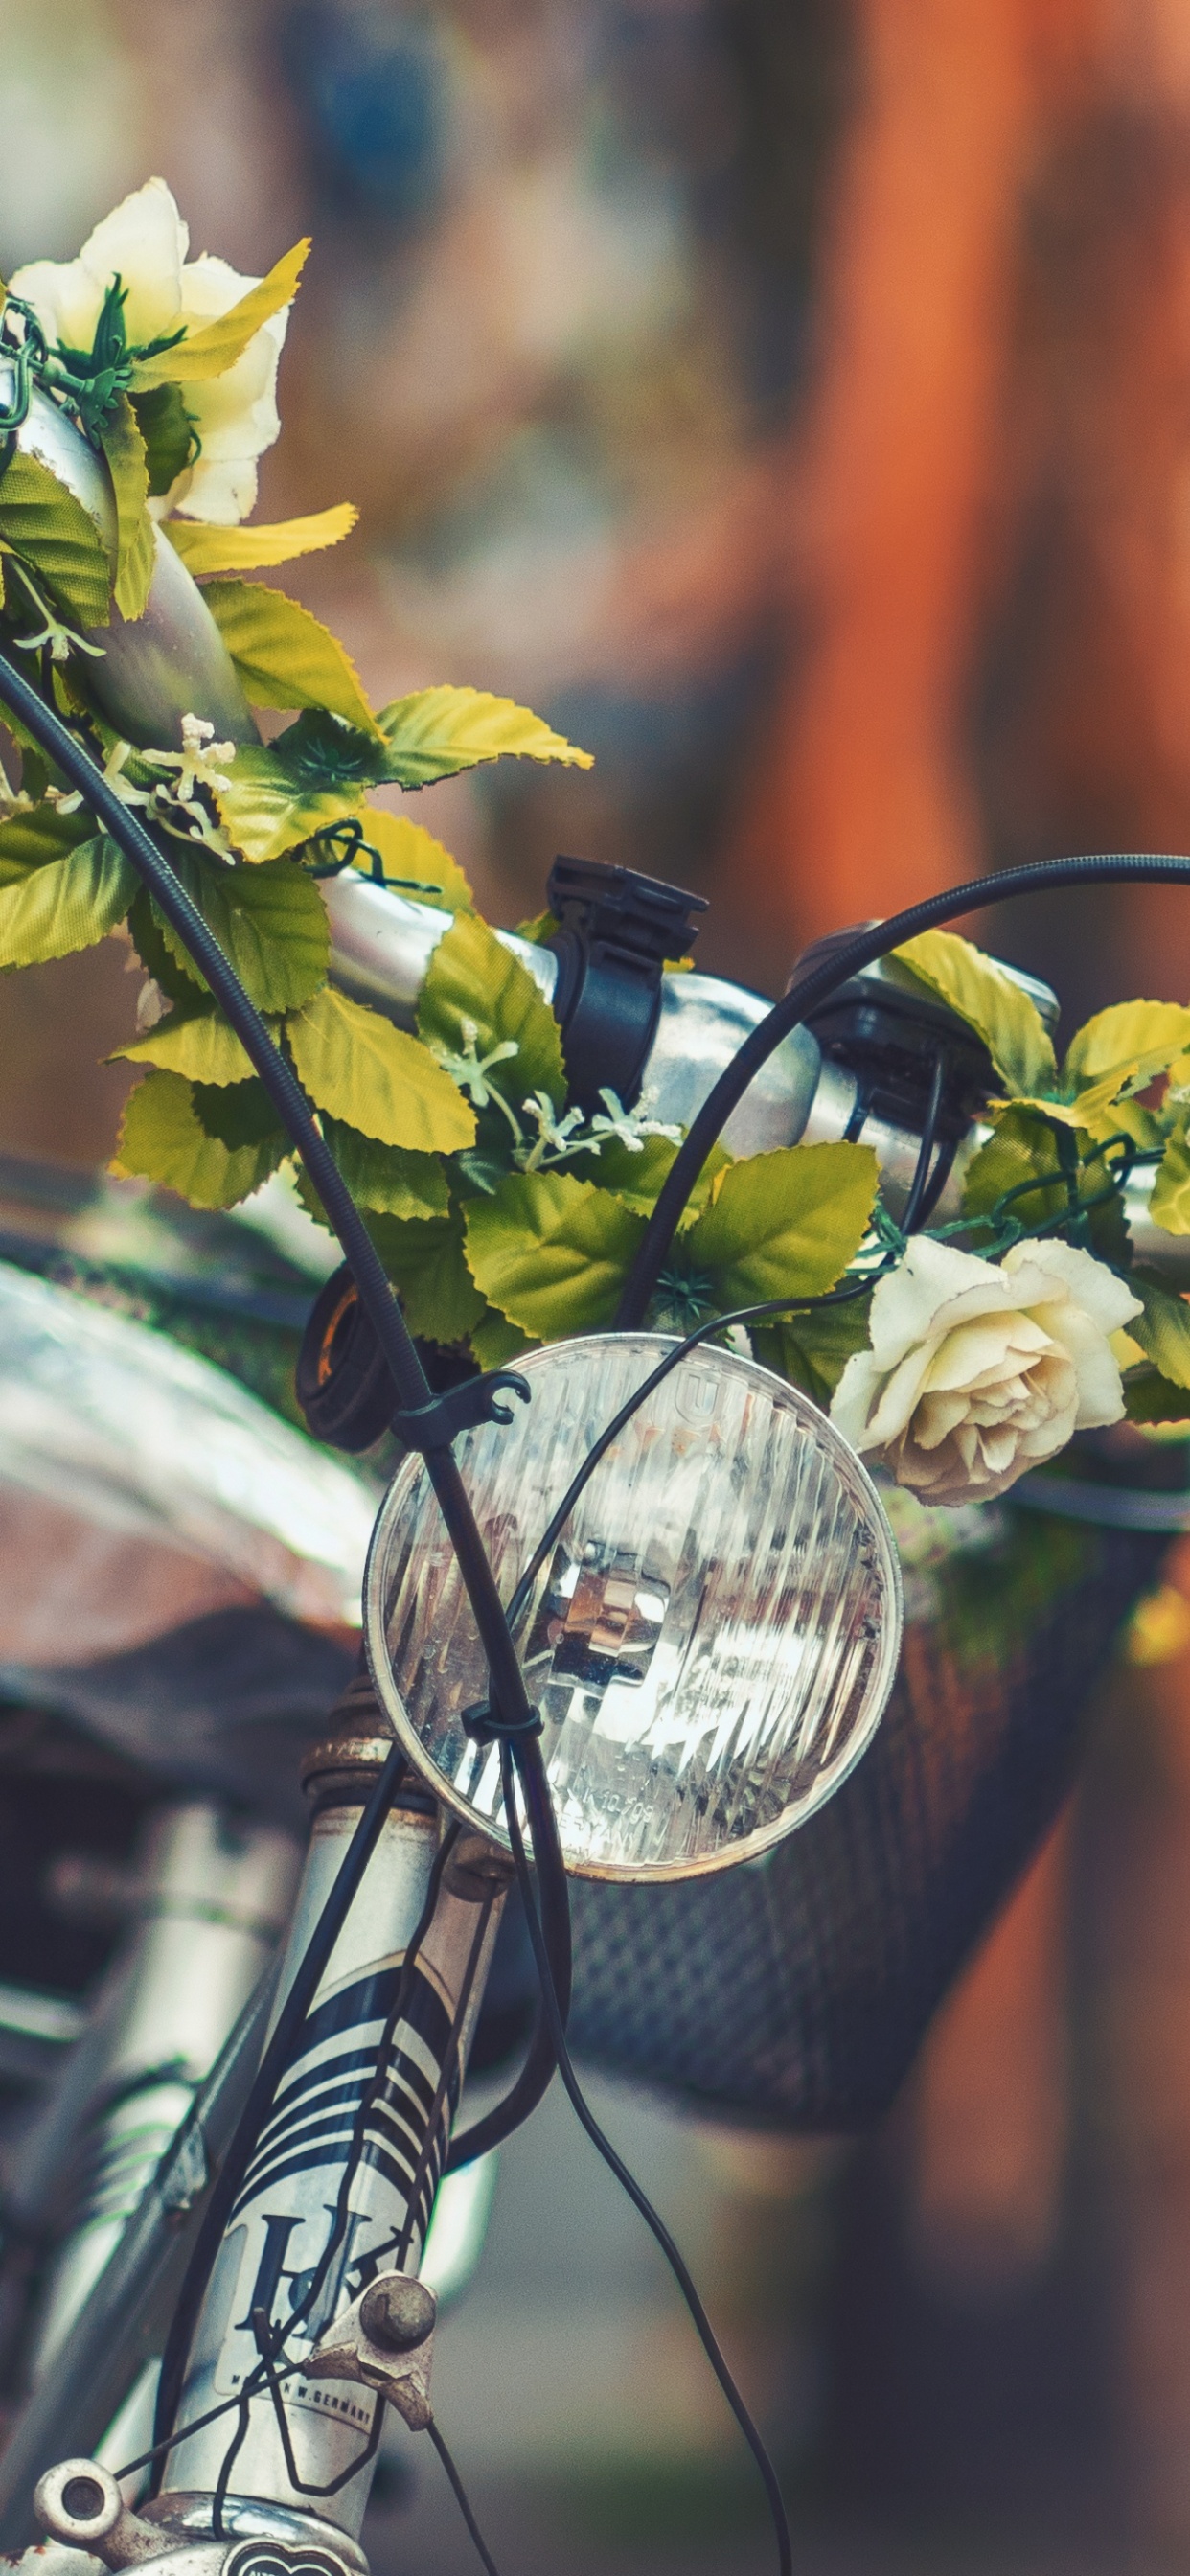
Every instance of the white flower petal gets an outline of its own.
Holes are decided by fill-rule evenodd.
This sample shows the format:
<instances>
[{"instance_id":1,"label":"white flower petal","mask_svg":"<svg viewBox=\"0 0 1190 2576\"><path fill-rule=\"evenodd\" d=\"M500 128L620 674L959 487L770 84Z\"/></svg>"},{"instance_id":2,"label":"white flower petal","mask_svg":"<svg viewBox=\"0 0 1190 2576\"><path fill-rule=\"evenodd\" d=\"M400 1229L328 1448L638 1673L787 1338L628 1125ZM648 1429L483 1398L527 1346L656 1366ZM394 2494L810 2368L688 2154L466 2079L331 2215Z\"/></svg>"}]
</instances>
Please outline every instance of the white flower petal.
<instances>
[{"instance_id":1,"label":"white flower petal","mask_svg":"<svg viewBox=\"0 0 1190 2576\"><path fill-rule=\"evenodd\" d=\"M1007 1254L1001 1267L1015 1288L1018 1273L1027 1263L1058 1284L1091 1318L1105 1334L1114 1331L1142 1311L1141 1300L1110 1268L1085 1250L1056 1239L1022 1241Z\"/></svg>"}]
</instances>

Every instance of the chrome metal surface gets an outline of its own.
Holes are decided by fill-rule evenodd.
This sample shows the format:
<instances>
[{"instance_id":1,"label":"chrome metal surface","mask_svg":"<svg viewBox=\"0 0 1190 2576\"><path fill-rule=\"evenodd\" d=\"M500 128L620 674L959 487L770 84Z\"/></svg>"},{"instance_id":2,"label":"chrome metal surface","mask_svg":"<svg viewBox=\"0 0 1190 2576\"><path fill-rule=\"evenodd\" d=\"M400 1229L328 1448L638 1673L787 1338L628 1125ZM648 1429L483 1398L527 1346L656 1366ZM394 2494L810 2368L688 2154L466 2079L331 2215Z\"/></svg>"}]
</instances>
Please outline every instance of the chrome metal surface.
<instances>
[{"instance_id":1,"label":"chrome metal surface","mask_svg":"<svg viewBox=\"0 0 1190 2576\"><path fill-rule=\"evenodd\" d=\"M259 742L259 732L218 629L200 591L169 539L156 531L157 564L146 609L139 620L127 622L113 604L110 625L89 630L86 639L102 648L102 658L79 654L72 665L75 677L103 716L133 744L164 747L181 742L181 716L192 712L214 724L218 737L241 743ZM48 396L34 388L26 420L16 434L18 449L45 464L82 505L96 524L110 559L115 552L115 506L106 467L81 433ZM0 363L0 397L11 382L11 364Z\"/></svg>"},{"instance_id":2,"label":"chrome metal surface","mask_svg":"<svg viewBox=\"0 0 1190 2576\"><path fill-rule=\"evenodd\" d=\"M439 1833L438 1816L397 1811L390 1813L305 2027L300 2053L283 2081L232 2215L196 2332L169 2475L191 2491L216 2489L236 2415L185 2436L185 2425L240 2390L259 2359L251 2319L259 2306L282 2329L325 2250L350 2158L345 2228L310 2314L292 2323L284 2359L302 2359L320 2345L338 2316L387 2268L416 2273L497 1926L504 1889L486 1885L479 1901L444 1884L374 2099L366 2092L411 1933L422 1912ZM321 2487L358 2465L358 2471L322 2509L347 2532L359 2532L371 2477L364 2457L378 2403L372 2387L300 2374L285 2381L283 2402L301 2479ZM317 1815L278 1992L278 2004L302 1956L359 1815L354 1801ZM290 2481L271 2401L266 2391L248 2401L248 2430L234 2460L235 2489L300 2511L307 2499ZM457 2057L451 2055L451 2028L462 1997L466 2002ZM157 2501L163 2514L171 2508L168 2488Z\"/></svg>"},{"instance_id":3,"label":"chrome metal surface","mask_svg":"<svg viewBox=\"0 0 1190 2576\"><path fill-rule=\"evenodd\" d=\"M352 997L373 1006L400 1025L414 1027L417 999L435 948L451 926L451 913L373 883L358 870L348 869L321 882L332 929L331 979ZM507 931L496 931L501 943L529 970L546 999L551 1001L557 980L557 961L552 952Z\"/></svg>"},{"instance_id":4,"label":"chrome metal surface","mask_svg":"<svg viewBox=\"0 0 1190 2576\"><path fill-rule=\"evenodd\" d=\"M41 2303L30 2375L35 2379L51 2368L84 2304L256 1986L285 1924L301 1861L297 1845L281 1833L232 1821L207 1804L191 1804L161 1813L150 1829L142 1864L141 1922L118 1956L95 2006L91 2033L46 2111L25 2139L8 2187L9 2204L27 2228L36 2228L66 2193L66 2228ZM171 2205L184 2207L188 2177L175 2175ZM192 2198L207 2180L200 2160L188 2184Z\"/></svg>"},{"instance_id":5,"label":"chrome metal surface","mask_svg":"<svg viewBox=\"0 0 1190 2576\"><path fill-rule=\"evenodd\" d=\"M148 1328L6 1264L0 1264L0 1674L11 1688L31 1687L30 1674L139 1644L201 1611L261 1596L297 1618L357 1625L360 1584L373 1515L373 1489L366 1476L327 1454L216 1367Z\"/></svg>"},{"instance_id":6,"label":"chrome metal surface","mask_svg":"<svg viewBox=\"0 0 1190 2576\"><path fill-rule=\"evenodd\" d=\"M415 1023L417 998L435 948L450 925L450 915L414 899L374 885L355 870L323 882L332 928L332 979L345 991L409 1028ZM683 973L663 976L659 1022L646 1066L639 1106L643 1115L687 1126L742 1041L763 1018L770 1004L736 986L703 974ZM809 1109L820 1064L819 1048L808 1031L789 1037L757 1077L724 1132L732 1152L756 1152L798 1141ZM502 930L497 935L534 977L547 1001L553 998L558 966L552 952Z\"/></svg>"},{"instance_id":7,"label":"chrome metal surface","mask_svg":"<svg viewBox=\"0 0 1190 2576\"><path fill-rule=\"evenodd\" d=\"M766 999L714 977L692 972L663 975L659 1020L645 1070L638 1106L642 1114L688 1127L719 1076L772 1006ZM723 1141L734 1154L753 1154L799 1142L814 1096L821 1060L819 1046L809 1031L800 1029L784 1040L757 1075L723 1129Z\"/></svg>"}]
</instances>

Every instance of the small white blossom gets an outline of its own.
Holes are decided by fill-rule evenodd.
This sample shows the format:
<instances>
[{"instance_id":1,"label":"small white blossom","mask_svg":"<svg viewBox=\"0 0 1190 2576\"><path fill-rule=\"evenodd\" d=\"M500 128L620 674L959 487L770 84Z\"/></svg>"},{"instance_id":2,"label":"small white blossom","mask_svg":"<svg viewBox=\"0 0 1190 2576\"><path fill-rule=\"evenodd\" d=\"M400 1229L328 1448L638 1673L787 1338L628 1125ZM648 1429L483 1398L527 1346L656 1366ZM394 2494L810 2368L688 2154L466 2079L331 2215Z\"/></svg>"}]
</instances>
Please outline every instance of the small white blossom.
<instances>
[{"instance_id":1,"label":"small white blossom","mask_svg":"<svg viewBox=\"0 0 1190 2576\"><path fill-rule=\"evenodd\" d=\"M142 790L121 775L134 747L128 741L120 739L115 742L105 757L102 774L105 782L123 804L132 807L150 805L153 793ZM46 791L46 801L54 805L59 813L68 814L78 810L84 801L81 791L65 792L50 785Z\"/></svg>"},{"instance_id":2,"label":"small white blossom","mask_svg":"<svg viewBox=\"0 0 1190 2576\"><path fill-rule=\"evenodd\" d=\"M1023 1472L1060 1451L1075 1431L1117 1422L1125 1413L1120 1371L1107 1338L1141 1312L1139 1301L1115 1274L1085 1251L1054 1239L1018 1242L998 1266L921 1234L912 1238L902 1262L879 1283L872 1298L869 1349L849 1359L832 1401L831 1417L857 1450L882 1459L898 1482L932 1504L986 1500L1007 1490Z\"/></svg>"},{"instance_id":3,"label":"small white blossom","mask_svg":"<svg viewBox=\"0 0 1190 2576\"><path fill-rule=\"evenodd\" d=\"M117 275L126 291L123 320L130 347L143 347L185 325L197 331L226 312L260 281L207 254L188 261L189 233L166 182L155 177L129 196L93 230L77 258L66 262L37 261L16 271L9 290L32 306L50 343L90 351L106 292ZM257 498L257 460L280 433L275 391L278 362L288 323L288 306L259 327L238 360L221 375L184 386L183 399L198 436L198 452L164 496L149 505L160 518L174 510L221 524L234 524L248 515Z\"/></svg>"},{"instance_id":4,"label":"small white blossom","mask_svg":"<svg viewBox=\"0 0 1190 2576\"><path fill-rule=\"evenodd\" d=\"M528 1172L540 1170L550 1163L564 1160L577 1146L575 1131L582 1126L582 1109L575 1106L558 1121L552 1100L544 1091L536 1091L522 1102L522 1108L537 1129L536 1141L528 1148L518 1152L517 1159L522 1169Z\"/></svg>"},{"instance_id":5,"label":"small white blossom","mask_svg":"<svg viewBox=\"0 0 1190 2576\"><path fill-rule=\"evenodd\" d=\"M147 751L142 756L148 767L176 770L178 774L171 791L180 804L190 805L198 786L212 791L225 790L232 784L226 768L234 761L236 749L234 742L214 742L214 724L188 712L182 719L182 752Z\"/></svg>"},{"instance_id":6,"label":"small white blossom","mask_svg":"<svg viewBox=\"0 0 1190 2576\"><path fill-rule=\"evenodd\" d=\"M479 1034L478 1023L462 1014L460 1020L461 1049L454 1052L436 1044L432 1051L442 1067L480 1110L494 1104L516 1123L508 1105L485 1078L494 1065L514 1058L519 1050L515 1041L507 1040L499 1042L482 1057L477 1053Z\"/></svg>"},{"instance_id":7,"label":"small white blossom","mask_svg":"<svg viewBox=\"0 0 1190 2576\"><path fill-rule=\"evenodd\" d=\"M675 1143L681 1142L682 1130L679 1126L639 1116L634 1112L625 1110L614 1090L601 1086L598 1097L604 1102L604 1113L593 1113L590 1123L591 1139L614 1139L624 1145L629 1152L636 1153L643 1151L645 1139L656 1136ZM599 1150L592 1142L592 1150Z\"/></svg>"}]
</instances>

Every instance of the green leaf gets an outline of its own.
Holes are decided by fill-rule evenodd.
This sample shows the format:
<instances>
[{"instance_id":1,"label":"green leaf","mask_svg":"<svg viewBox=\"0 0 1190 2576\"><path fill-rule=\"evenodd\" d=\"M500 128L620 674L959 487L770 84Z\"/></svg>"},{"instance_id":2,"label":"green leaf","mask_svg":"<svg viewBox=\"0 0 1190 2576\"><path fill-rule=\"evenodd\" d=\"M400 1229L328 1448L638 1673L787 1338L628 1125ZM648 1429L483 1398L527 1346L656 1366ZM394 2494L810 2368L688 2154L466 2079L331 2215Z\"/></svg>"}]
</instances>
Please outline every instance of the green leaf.
<instances>
[{"instance_id":1,"label":"green leaf","mask_svg":"<svg viewBox=\"0 0 1190 2576\"><path fill-rule=\"evenodd\" d=\"M357 729L380 734L354 666L341 644L317 618L285 594L266 585L238 580L208 581L203 593L252 706L278 709L324 707Z\"/></svg>"},{"instance_id":2,"label":"green leaf","mask_svg":"<svg viewBox=\"0 0 1190 2576\"><path fill-rule=\"evenodd\" d=\"M180 389L174 384L162 384L131 396L131 407L145 448L149 495L157 499L164 496L189 464L194 446L194 429ZM173 525L167 525L166 533L173 537Z\"/></svg>"},{"instance_id":3,"label":"green leaf","mask_svg":"<svg viewBox=\"0 0 1190 2576\"><path fill-rule=\"evenodd\" d=\"M1000 1201L1022 1184L1033 1184L1000 1211L1000 1218L1031 1236L1047 1223L1073 1213L1055 1124L1059 1110L1018 1101L997 1111L994 1135L973 1159L967 1171L963 1201L963 1216L996 1216ZM1127 1226L1118 1190L1103 1198L1109 1183L1102 1159L1088 1159L1094 1140L1087 1130L1068 1128L1073 1177L1095 1255L1116 1265L1128 1262ZM981 1227L976 1238L977 1250L990 1250L988 1230Z\"/></svg>"},{"instance_id":4,"label":"green leaf","mask_svg":"<svg viewBox=\"0 0 1190 2576\"><path fill-rule=\"evenodd\" d=\"M753 1333L756 1354L762 1363L803 1389L817 1403L827 1408L850 1356L868 1347L871 1296L849 1299L835 1306L800 1315Z\"/></svg>"},{"instance_id":5,"label":"green leaf","mask_svg":"<svg viewBox=\"0 0 1190 2576\"><path fill-rule=\"evenodd\" d=\"M325 980L330 952L329 922L317 885L292 861L282 860L266 866L228 869L171 845L171 863L259 1009L272 1014L296 1008L311 1000ZM165 944L184 972L195 978L199 972L178 934L154 908L153 916Z\"/></svg>"},{"instance_id":6,"label":"green leaf","mask_svg":"<svg viewBox=\"0 0 1190 2576\"><path fill-rule=\"evenodd\" d=\"M84 806L64 815L54 804L42 803L29 810L20 808L0 826L0 885L9 885L24 879L30 871L67 855L73 849L94 836L94 819Z\"/></svg>"},{"instance_id":7,"label":"green leaf","mask_svg":"<svg viewBox=\"0 0 1190 2576\"><path fill-rule=\"evenodd\" d=\"M1143 1304L1143 1314L1130 1320L1126 1330L1166 1380L1178 1387L1190 1388L1190 1305L1141 1272L1133 1271L1128 1282Z\"/></svg>"},{"instance_id":8,"label":"green leaf","mask_svg":"<svg viewBox=\"0 0 1190 2576\"><path fill-rule=\"evenodd\" d=\"M17 451L0 476L0 534L29 567L41 587L48 591L61 612L76 626L88 629L108 621L111 578L108 557L96 526L87 511L38 459Z\"/></svg>"},{"instance_id":9,"label":"green leaf","mask_svg":"<svg viewBox=\"0 0 1190 2576\"><path fill-rule=\"evenodd\" d=\"M529 943L535 945L547 945L557 933L561 925L552 912L546 910L515 925L517 935Z\"/></svg>"},{"instance_id":10,"label":"green leaf","mask_svg":"<svg viewBox=\"0 0 1190 2576\"><path fill-rule=\"evenodd\" d=\"M177 1072L191 1081L211 1086L242 1085L253 1078L253 1067L238 1037L218 1009L172 1011L141 1037L113 1050L111 1060L122 1059Z\"/></svg>"},{"instance_id":11,"label":"green leaf","mask_svg":"<svg viewBox=\"0 0 1190 2576\"><path fill-rule=\"evenodd\" d=\"M465 1211L467 1259L471 1271L488 1302L536 1340L550 1340L612 1321L625 1278L643 1236L645 1220L610 1194L560 1171L510 1175L493 1197L473 1200Z\"/></svg>"},{"instance_id":12,"label":"green leaf","mask_svg":"<svg viewBox=\"0 0 1190 2576\"><path fill-rule=\"evenodd\" d=\"M127 397L121 393L103 427L101 438L115 497L117 520L117 562L114 592L115 605L126 620L135 621L143 615L156 565L156 542L154 526L147 512L149 478L146 447Z\"/></svg>"},{"instance_id":13,"label":"green leaf","mask_svg":"<svg viewBox=\"0 0 1190 2576\"><path fill-rule=\"evenodd\" d=\"M1074 1035L1062 1069L1061 1090L1069 1097L1111 1075L1119 1076L1118 1088L1130 1079L1142 1090L1158 1073L1163 1072L1190 1043L1190 1009L1167 1003L1138 1001L1114 1006L1094 1016Z\"/></svg>"},{"instance_id":14,"label":"green leaf","mask_svg":"<svg viewBox=\"0 0 1190 2576\"><path fill-rule=\"evenodd\" d=\"M250 1195L277 1168L289 1150L287 1139L269 1133L261 1141L230 1144L207 1132L198 1115L192 1085L175 1072L153 1071L133 1090L126 1105L112 1171L119 1176L146 1178L176 1191L196 1207L228 1208Z\"/></svg>"},{"instance_id":15,"label":"green leaf","mask_svg":"<svg viewBox=\"0 0 1190 2576\"><path fill-rule=\"evenodd\" d=\"M707 1207L683 1240L684 1258L694 1273L708 1273L723 1311L785 1294L814 1296L834 1287L868 1232L880 1171L872 1149L843 1142L788 1148L742 1159L724 1173Z\"/></svg>"},{"instance_id":16,"label":"green leaf","mask_svg":"<svg viewBox=\"0 0 1190 2576\"><path fill-rule=\"evenodd\" d=\"M387 1272L397 1290L412 1333L445 1346L464 1339L483 1316L484 1302L472 1279L464 1255L462 1218L453 1209L448 1215L419 1222L404 1222L381 1216L368 1219L368 1227Z\"/></svg>"},{"instance_id":17,"label":"green leaf","mask_svg":"<svg viewBox=\"0 0 1190 2576\"><path fill-rule=\"evenodd\" d=\"M482 1060L499 1043L514 1043L518 1053L493 1067L484 1078L517 1108L533 1090L546 1091L556 1109L564 1102L566 1089L559 1026L529 970L505 947L477 913L459 914L433 951L418 1002L418 1029L424 1040L454 1053L465 1050L464 1020L476 1028L475 1051Z\"/></svg>"},{"instance_id":18,"label":"green leaf","mask_svg":"<svg viewBox=\"0 0 1190 2576\"><path fill-rule=\"evenodd\" d=\"M64 856L36 868L20 882L0 891L0 968L16 968L51 960L97 945L126 914L140 882L129 862L107 836L97 833Z\"/></svg>"},{"instance_id":19,"label":"green leaf","mask_svg":"<svg viewBox=\"0 0 1190 2576\"><path fill-rule=\"evenodd\" d=\"M128 927L137 954L146 971L170 1002L192 1008L209 991L189 956L184 967L163 936L165 926L143 885L133 901L128 916Z\"/></svg>"},{"instance_id":20,"label":"green leaf","mask_svg":"<svg viewBox=\"0 0 1190 2576\"><path fill-rule=\"evenodd\" d=\"M572 1167L575 1177L591 1181L615 1194L623 1203L646 1214L650 1213L679 1150L677 1145L662 1137L646 1137L637 1153L617 1138L604 1139L597 1155L592 1151L575 1157ZM692 1188L679 1226L687 1228L710 1200L718 1177L732 1165L732 1155L719 1143L714 1144Z\"/></svg>"},{"instance_id":21,"label":"green leaf","mask_svg":"<svg viewBox=\"0 0 1190 2576\"><path fill-rule=\"evenodd\" d=\"M541 720L511 701L468 688L442 686L421 691L386 707L378 720L391 750L387 775L406 788L415 788L505 755L591 767L592 757L570 744Z\"/></svg>"},{"instance_id":22,"label":"green leaf","mask_svg":"<svg viewBox=\"0 0 1190 2576\"><path fill-rule=\"evenodd\" d=\"M353 505L345 503L282 523L230 527L176 518L165 523L165 531L194 577L272 567L342 541L356 525L359 513Z\"/></svg>"},{"instance_id":23,"label":"green leaf","mask_svg":"<svg viewBox=\"0 0 1190 2576\"><path fill-rule=\"evenodd\" d=\"M992 960L966 940L947 932L929 931L903 945L888 962L903 969L956 1012L981 1037L1011 1095L1031 1095L1051 1089L1056 1081L1056 1064L1051 1039L1032 1001Z\"/></svg>"},{"instance_id":24,"label":"green leaf","mask_svg":"<svg viewBox=\"0 0 1190 2576\"><path fill-rule=\"evenodd\" d=\"M999 1112L992 1137L974 1156L966 1171L962 1204L964 1216L990 1215L1007 1192L1033 1180L1045 1184L1013 1201L1008 1213L1027 1233L1066 1210L1069 1195L1061 1171L1058 1141L1044 1114L1027 1105L1016 1104Z\"/></svg>"},{"instance_id":25,"label":"green leaf","mask_svg":"<svg viewBox=\"0 0 1190 2576\"><path fill-rule=\"evenodd\" d=\"M1190 1418L1190 1391L1172 1383L1151 1366L1127 1370L1122 1379L1127 1418L1132 1422L1142 1424L1185 1421Z\"/></svg>"},{"instance_id":26,"label":"green leaf","mask_svg":"<svg viewBox=\"0 0 1190 2576\"><path fill-rule=\"evenodd\" d=\"M134 393L163 383L184 384L221 376L237 361L263 324L292 301L310 245L308 238L295 245L260 282L223 314L169 349L136 364L133 376Z\"/></svg>"},{"instance_id":27,"label":"green leaf","mask_svg":"<svg viewBox=\"0 0 1190 2576\"><path fill-rule=\"evenodd\" d=\"M505 1366L536 1346L532 1337L490 1307L469 1333L470 1349L481 1369L487 1371Z\"/></svg>"},{"instance_id":28,"label":"green leaf","mask_svg":"<svg viewBox=\"0 0 1190 2576\"><path fill-rule=\"evenodd\" d=\"M448 1214L450 1201L446 1177L436 1156L381 1145L352 1127L324 1113L321 1120L324 1136L353 1199L362 1207L404 1219L423 1219Z\"/></svg>"},{"instance_id":29,"label":"green leaf","mask_svg":"<svg viewBox=\"0 0 1190 2576\"><path fill-rule=\"evenodd\" d=\"M451 1153L473 1142L475 1117L457 1089L419 1041L376 1013L325 987L314 999L287 1020L287 1037L299 1079L317 1106L378 1142L417 1152Z\"/></svg>"},{"instance_id":30,"label":"green leaf","mask_svg":"<svg viewBox=\"0 0 1190 2576\"><path fill-rule=\"evenodd\" d=\"M196 1083L192 1085L194 1111L205 1133L233 1151L276 1147L278 1161L292 1150L265 1084L256 1076L231 1085Z\"/></svg>"},{"instance_id":31,"label":"green leaf","mask_svg":"<svg viewBox=\"0 0 1190 2576\"><path fill-rule=\"evenodd\" d=\"M346 745L363 744L371 759L357 765L358 775L339 774L327 756L317 718L301 715L273 747L238 746L229 786L216 794L219 813L235 845L251 863L261 864L298 846L328 824L358 813L365 787L381 783L376 776L375 746L366 735L345 734ZM344 744L330 746L343 754Z\"/></svg>"},{"instance_id":32,"label":"green leaf","mask_svg":"<svg viewBox=\"0 0 1190 2576\"><path fill-rule=\"evenodd\" d=\"M1187 1122L1183 1118L1170 1138L1155 1177L1149 1207L1149 1214L1153 1222L1172 1235L1190 1235L1190 1138L1187 1131Z\"/></svg>"},{"instance_id":33,"label":"green leaf","mask_svg":"<svg viewBox=\"0 0 1190 2576\"><path fill-rule=\"evenodd\" d=\"M470 911L473 891L460 866L426 828L377 806L365 805L360 818L365 840L378 853L386 883L416 894L420 899L452 912ZM366 850L362 849L356 864L363 873L372 874L372 864Z\"/></svg>"}]
</instances>

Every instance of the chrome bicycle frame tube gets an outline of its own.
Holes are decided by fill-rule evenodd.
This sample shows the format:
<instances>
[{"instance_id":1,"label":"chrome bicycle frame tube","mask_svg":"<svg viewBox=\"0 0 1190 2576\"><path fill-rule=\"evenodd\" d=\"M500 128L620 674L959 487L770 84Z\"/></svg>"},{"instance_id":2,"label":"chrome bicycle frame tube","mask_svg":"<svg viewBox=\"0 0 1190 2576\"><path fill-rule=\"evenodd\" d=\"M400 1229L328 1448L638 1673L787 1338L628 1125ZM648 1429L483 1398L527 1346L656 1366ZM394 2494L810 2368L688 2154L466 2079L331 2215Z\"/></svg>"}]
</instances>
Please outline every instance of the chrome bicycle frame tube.
<instances>
[{"instance_id":1,"label":"chrome bicycle frame tube","mask_svg":"<svg viewBox=\"0 0 1190 2576\"><path fill-rule=\"evenodd\" d=\"M280 2342L275 2368L308 2357L338 2314L383 2270L417 2273L503 1900L506 1871L500 1856L471 1845L445 1867L429 1927L402 1993L404 1955L425 1907L443 1825L437 1810L420 1789L385 1824L257 2146L207 2288L163 2488L146 2513L180 2533L277 2534L285 2517L315 2518L354 2541L365 2509L378 2397L348 2379L287 2377L272 2396L260 2379L260 2320ZM330 1890L389 1741L334 1739L306 1769L319 1806L278 1989L277 2010ZM256 2393L188 2438L184 2426L244 2390L255 2375Z\"/></svg>"},{"instance_id":2,"label":"chrome bicycle frame tube","mask_svg":"<svg viewBox=\"0 0 1190 2576\"><path fill-rule=\"evenodd\" d=\"M214 1805L195 1802L161 1811L150 1826L132 1898L137 1925L104 1982L90 2026L54 2100L26 2137L8 2195L10 2211L28 2233L40 2232L66 2205L66 2232L54 2257L36 2328L30 2375L37 2381L51 2365L264 1970L289 1914L299 1863L298 1848L287 1834L234 1820Z\"/></svg>"}]
</instances>

